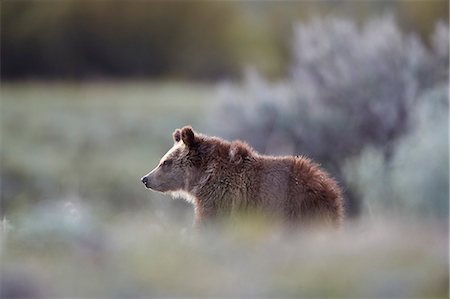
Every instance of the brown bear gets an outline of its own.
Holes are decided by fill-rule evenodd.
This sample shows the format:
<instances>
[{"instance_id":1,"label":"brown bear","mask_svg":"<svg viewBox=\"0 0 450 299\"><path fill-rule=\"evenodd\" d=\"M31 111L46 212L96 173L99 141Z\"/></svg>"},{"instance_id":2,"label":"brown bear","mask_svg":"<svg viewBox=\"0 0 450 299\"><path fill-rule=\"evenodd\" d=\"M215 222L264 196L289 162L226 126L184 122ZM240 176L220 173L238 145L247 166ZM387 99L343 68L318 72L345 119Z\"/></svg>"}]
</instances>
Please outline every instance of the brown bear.
<instances>
[{"instance_id":1,"label":"brown bear","mask_svg":"<svg viewBox=\"0 0 450 299\"><path fill-rule=\"evenodd\" d=\"M195 208L195 225L202 225L212 220L243 212L251 211L261 212L267 215L278 217L287 223L301 223L305 224L316 223L340 226L343 216L343 201L339 186L319 165L304 157L292 156L277 157L259 154L246 143L239 141L228 142L220 138L208 136L194 132L190 126L178 129L173 133L174 145L162 158L158 166L141 179L147 188L187 199Z\"/></svg>"}]
</instances>

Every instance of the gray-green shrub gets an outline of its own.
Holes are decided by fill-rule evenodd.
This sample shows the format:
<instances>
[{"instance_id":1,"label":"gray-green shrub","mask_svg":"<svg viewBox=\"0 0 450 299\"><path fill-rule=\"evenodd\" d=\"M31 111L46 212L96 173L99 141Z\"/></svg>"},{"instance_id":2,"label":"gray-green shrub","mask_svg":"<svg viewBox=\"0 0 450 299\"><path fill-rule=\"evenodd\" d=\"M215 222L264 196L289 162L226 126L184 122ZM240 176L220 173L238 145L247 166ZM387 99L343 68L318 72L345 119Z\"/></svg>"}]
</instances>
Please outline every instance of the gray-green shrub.
<instances>
[{"instance_id":1,"label":"gray-green shrub","mask_svg":"<svg viewBox=\"0 0 450 299\"><path fill-rule=\"evenodd\" d=\"M347 191L349 214L358 213L360 200L371 187L359 188L345 182L351 175L343 172L346 161L358 156L368 148L374 148L382 154L382 164L390 164L394 153L398 153L398 139L413 129L418 130L413 116L421 110L432 92L442 93L446 107L447 84L448 80L448 27L442 24L437 25L431 49L427 48L415 35L401 32L392 16L386 16L366 22L360 26L349 20L334 18L316 19L307 24L299 24L295 27L291 71L287 79L281 82L270 83L254 72L250 72L243 86L227 85L222 90L221 99L213 119L218 133L229 138L238 138L246 140L261 152L276 154L305 154L320 162L341 180ZM448 135L438 135L445 140ZM448 171L440 175L448 176ZM440 146L446 146L444 141Z\"/></svg>"}]
</instances>

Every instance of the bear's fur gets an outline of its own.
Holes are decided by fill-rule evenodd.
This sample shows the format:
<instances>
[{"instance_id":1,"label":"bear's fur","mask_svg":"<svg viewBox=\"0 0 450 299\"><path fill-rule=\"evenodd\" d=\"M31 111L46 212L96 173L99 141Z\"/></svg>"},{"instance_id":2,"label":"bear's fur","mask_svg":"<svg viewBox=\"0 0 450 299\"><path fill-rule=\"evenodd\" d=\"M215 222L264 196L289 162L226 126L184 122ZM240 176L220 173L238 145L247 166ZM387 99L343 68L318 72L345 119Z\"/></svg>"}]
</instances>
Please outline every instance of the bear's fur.
<instances>
[{"instance_id":1,"label":"bear's fur","mask_svg":"<svg viewBox=\"0 0 450 299\"><path fill-rule=\"evenodd\" d=\"M228 142L220 138L207 136L194 132L191 127L184 127L173 132L174 145L163 157L157 167L141 179L148 189L183 197L195 206L195 224L200 225L217 218L247 211L260 211L266 215L279 217L286 222L308 224L313 223L328 224L339 226L343 217L343 202L340 189L335 181L315 163L304 157L292 156L278 157L258 154L246 143L239 141Z\"/></svg>"}]
</instances>

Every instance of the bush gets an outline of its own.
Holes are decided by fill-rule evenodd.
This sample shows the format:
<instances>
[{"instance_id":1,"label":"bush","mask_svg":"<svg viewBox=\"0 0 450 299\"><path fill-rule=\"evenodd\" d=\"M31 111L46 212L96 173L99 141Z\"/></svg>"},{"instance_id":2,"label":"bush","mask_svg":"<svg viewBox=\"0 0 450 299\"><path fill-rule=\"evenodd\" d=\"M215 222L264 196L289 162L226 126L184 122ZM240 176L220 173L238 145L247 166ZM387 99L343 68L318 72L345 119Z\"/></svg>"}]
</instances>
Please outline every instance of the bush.
<instances>
[{"instance_id":1,"label":"bush","mask_svg":"<svg viewBox=\"0 0 450 299\"><path fill-rule=\"evenodd\" d=\"M382 150L369 147L365 149L361 155L348 161L345 166L346 182L361 194L364 204L364 211L374 216L380 217L380 209L387 209L396 216L401 211L406 211L412 214L432 216L445 219L448 215L449 181L449 172L446 166L449 162L448 149L448 101L448 87L445 85L440 88L434 89L426 93L421 97L417 108L412 116L413 124L412 133L399 139L389 164L384 160Z\"/></svg>"},{"instance_id":2,"label":"bush","mask_svg":"<svg viewBox=\"0 0 450 299\"><path fill-rule=\"evenodd\" d=\"M218 132L230 138L239 138L247 140L259 151L272 154L306 154L321 163L345 184L344 171L345 160L358 156L368 147L375 148L382 153L382 163L389 163L395 150L397 140L411 129L412 114L423 105L416 106L429 98L423 94L448 83L448 28L443 25L437 27L432 50L427 49L416 36L402 33L391 16L385 16L368 22L359 27L350 20L333 18L317 19L308 24L296 25L293 46L293 65L289 76L284 82L268 83L256 73L250 73L242 87L228 86L223 88L214 123ZM348 185L347 194L349 214L358 213L359 207L354 186Z\"/></svg>"}]
</instances>

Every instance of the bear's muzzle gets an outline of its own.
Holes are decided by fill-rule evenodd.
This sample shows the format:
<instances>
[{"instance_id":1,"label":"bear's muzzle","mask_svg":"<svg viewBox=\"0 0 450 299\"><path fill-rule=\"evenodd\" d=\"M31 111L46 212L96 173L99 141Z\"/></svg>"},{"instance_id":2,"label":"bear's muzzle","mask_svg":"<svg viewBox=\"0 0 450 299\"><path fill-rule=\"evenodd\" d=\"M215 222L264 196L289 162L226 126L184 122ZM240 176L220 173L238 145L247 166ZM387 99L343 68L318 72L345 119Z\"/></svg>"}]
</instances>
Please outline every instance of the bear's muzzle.
<instances>
[{"instance_id":1,"label":"bear's muzzle","mask_svg":"<svg viewBox=\"0 0 450 299\"><path fill-rule=\"evenodd\" d=\"M150 188L149 184L149 180L148 176L145 176L141 178L141 182L145 185L146 188Z\"/></svg>"}]
</instances>

